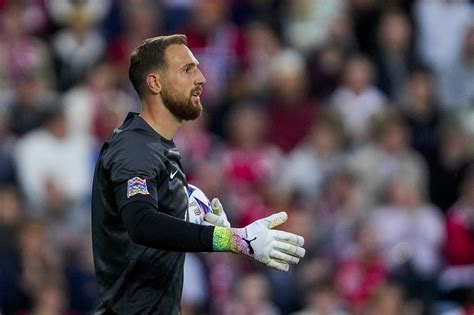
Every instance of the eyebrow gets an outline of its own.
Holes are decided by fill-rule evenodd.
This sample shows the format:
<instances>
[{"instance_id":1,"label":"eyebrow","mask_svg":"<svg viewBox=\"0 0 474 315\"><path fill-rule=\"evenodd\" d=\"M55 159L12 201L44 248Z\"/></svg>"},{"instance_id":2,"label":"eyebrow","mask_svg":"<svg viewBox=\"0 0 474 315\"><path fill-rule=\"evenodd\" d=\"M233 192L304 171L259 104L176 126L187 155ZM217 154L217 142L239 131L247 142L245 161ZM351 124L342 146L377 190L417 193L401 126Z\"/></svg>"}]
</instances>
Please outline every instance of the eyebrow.
<instances>
[{"instance_id":1,"label":"eyebrow","mask_svg":"<svg viewBox=\"0 0 474 315\"><path fill-rule=\"evenodd\" d=\"M188 63L181 67L181 69L183 69L194 66L198 66L200 64L197 62L191 62L189 63Z\"/></svg>"}]
</instances>

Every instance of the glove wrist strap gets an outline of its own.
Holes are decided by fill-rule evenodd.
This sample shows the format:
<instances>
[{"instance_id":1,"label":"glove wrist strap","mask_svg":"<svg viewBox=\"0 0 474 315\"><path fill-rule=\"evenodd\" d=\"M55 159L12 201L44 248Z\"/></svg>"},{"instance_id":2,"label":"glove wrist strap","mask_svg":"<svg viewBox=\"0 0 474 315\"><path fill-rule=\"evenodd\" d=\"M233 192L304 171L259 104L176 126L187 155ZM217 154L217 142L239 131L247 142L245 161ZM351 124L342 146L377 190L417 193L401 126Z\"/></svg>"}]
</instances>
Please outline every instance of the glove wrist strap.
<instances>
[{"instance_id":1,"label":"glove wrist strap","mask_svg":"<svg viewBox=\"0 0 474 315\"><path fill-rule=\"evenodd\" d=\"M246 236L246 232L245 229L228 228L216 226L214 229L213 238L213 250L217 252L231 252L241 254L250 255L249 250L247 243L243 240Z\"/></svg>"}]
</instances>

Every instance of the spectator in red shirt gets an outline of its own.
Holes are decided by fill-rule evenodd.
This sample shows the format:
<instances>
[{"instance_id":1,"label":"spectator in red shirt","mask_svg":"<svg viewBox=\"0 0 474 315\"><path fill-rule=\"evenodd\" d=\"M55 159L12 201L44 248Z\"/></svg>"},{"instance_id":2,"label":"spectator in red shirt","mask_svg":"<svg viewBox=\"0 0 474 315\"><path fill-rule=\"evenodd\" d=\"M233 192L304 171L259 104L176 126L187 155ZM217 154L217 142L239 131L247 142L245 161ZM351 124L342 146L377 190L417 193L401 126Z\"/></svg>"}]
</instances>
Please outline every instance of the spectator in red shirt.
<instances>
[{"instance_id":1,"label":"spectator in red shirt","mask_svg":"<svg viewBox=\"0 0 474 315\"><path fill-rule=\"evenodd\" d=\"M340 264L336 271L336 287L339 295L345 299L351 314L357 314L366 307L374 294L387 278L388 272L378 247L375 235L370 225L362 225L355 232L354 254L350 256Z\"/></svg>"},{"instance_id":2,"label":"spectator in red shirt","mask_svg":"<svg viewBox=\"0 0 474 315\"><path fill-rule=\"evenodd\" d=\"M306 82L306 71L303 57L295 50L287 49L280 52L274 59L271 65L269 83L270 101L267 105L267 110L270 120L269 140L281 148L285 153L291 151L308 133L316 117L317 112L317 108L313 101L308 97Z\"/></svg>"},{"instance_id":3,"label":"spectator in red shirt","mask_svg":"<svg viewBox=\"0 0 474 315\"><path fill-rule=\"evenodd\" d=\"M460 303L460 306L465 306L472 303L472 292L474 292L474 165L471 165L466 173L460 187L460 196L457 202L448 210L445 222L446 232L446 241L444 250L445 258L447 265L441 276L440 284L445 298Z\"/></svg>"},{"instance_id":4,"label":"spectator in red shirt","mask_svg":"<svg viewBox=\"0 0 474 315\"><path fill-rule=\"evenodd\" d=\"M255 106L242 104L231 115L229 121L229 136L231 140L231 144L224 150L222 158L222 171L226 179L225 183L230 197L230 201L235 212L237 221L234 221L236 225L242 224L255 216L267 213L267 206L263 197L267 194L268 190L273 186L268 184L275 176L276 171L281 159L280 151L274 146L266 141L265 137L268 126L268 119L264 112L259 108Z\"/></svg>"},{"instance_id":5,"label":"spectator in red shirt","mask_svg":"<svg viewBox=\"0 0 474 315\"><path fill-rule=\"evenodd\" d=\"M447 242L446 240L445 254L448 264L453 266L468 265L474 265L474 165L470 169L466 174L465 178L461 186L461 195L457 202L448 210L446 221Z\"/></svg>"},{"instance_id":6,"label":"spectator in red shirt","mask_svg":"<svg viewBox=\"0 0 474 315\"><path fill-rule=\"evenodd\" d=\"M213 0L204 0L200 1L195 1L190 14L189 24L183 27L179 32L187 36L188 47L192 50L195 56L200 62L200 67L206 75L207 84L204 92L201 98L209 109L215 106L223 95L229 79L229 74L233 72L239 64L244 55L246 45L243 34L239 27L227 18L229 11L229 5L228 1Z\"/></svg>"}]
</instances>

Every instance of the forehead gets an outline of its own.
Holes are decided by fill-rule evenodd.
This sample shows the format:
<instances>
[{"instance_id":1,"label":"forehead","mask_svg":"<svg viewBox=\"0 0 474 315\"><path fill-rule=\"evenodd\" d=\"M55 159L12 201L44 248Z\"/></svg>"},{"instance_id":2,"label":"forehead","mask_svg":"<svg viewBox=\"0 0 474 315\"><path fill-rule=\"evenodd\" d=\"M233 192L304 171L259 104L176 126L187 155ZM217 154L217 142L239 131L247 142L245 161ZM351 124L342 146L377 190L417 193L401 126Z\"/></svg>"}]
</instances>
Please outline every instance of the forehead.
<instances>
[{"instance_id":1,"label":"forehead","mask_svg":"<svg viewBox=\"0 0 474 315\"><path fill-rule=\"evenodd\" d=\"M187 46L178 44L174 44L169 46L166 50L165 57L166 55L166 61L169 68L179 68L187 64L192 63L198 64L197 60Z\"/></svg>"}]
</instances>

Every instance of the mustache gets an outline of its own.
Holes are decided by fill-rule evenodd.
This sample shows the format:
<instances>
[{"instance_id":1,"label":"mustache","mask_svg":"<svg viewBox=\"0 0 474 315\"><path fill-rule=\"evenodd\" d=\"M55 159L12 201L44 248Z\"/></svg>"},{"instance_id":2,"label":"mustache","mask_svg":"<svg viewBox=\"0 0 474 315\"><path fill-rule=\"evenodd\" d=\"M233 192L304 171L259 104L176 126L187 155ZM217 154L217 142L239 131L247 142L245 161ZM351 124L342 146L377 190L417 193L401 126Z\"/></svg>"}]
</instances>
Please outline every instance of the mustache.
<instances>
[{"instance_id":1,"label":"mustache","mask_svg":"<svg viewBox=\"0 0 474 315\"><path fill-rule=\"evenodd\" d=\"M199 86L191 90L191 94L195 94L193 93L197 92L201 94L203 91L203 90L202 86Z\"/></svg>"}]
</instances>

